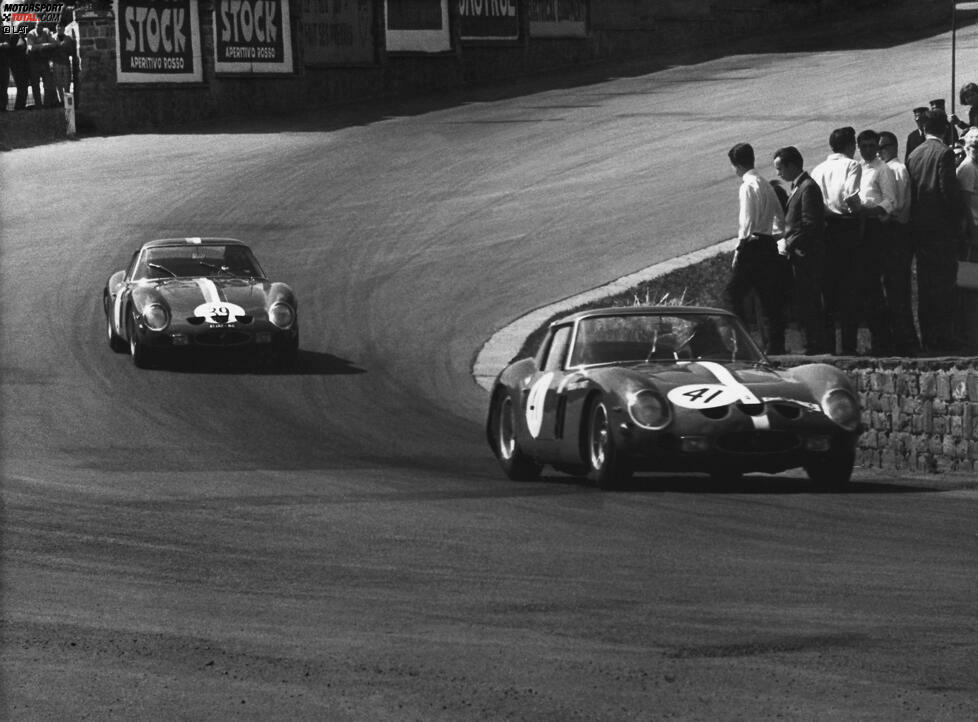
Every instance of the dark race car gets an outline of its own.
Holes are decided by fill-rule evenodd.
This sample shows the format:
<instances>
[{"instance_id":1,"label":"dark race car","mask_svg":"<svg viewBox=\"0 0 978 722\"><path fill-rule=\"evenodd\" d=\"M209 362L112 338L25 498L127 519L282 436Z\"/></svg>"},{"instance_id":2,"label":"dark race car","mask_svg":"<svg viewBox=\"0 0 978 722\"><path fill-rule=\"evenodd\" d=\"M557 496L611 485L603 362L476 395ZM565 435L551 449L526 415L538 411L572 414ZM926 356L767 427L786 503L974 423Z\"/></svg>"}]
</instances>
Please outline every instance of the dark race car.
<instances>
[{"instance_id":1,"label":"dark race car","mask_svg":"<svg viewBox=\"0 0 978 722\"><path fill-rule=\"evenodd\" d=\"M859 402L845 373L828 364L814 363L780 371L771 366L736 316L719 309L663 306L601 309L578 313L552 324L536 356L516 361L499 373L492 390L487 425L488 442L511 480L536 479L545 464L576 475L585 475L603 489L625 482L636 471L705 472L719 480L735 480L747 472L777 472L801 466L819 487L839 490L850 480L861 423Z\"/></svg>"},{"instance_id":2,"label":"dark race car","mask_svg":"<svg viewBox=\"0 0 978 722\"><path fill-rule=\"evenodd\" d=\"M299 335L296 300L292 289L285 284L268 280L248 246L237 240L213 238L181 238L149 241L134 253L128 267L111 275L102 292L109 346L117 352L128 350L137 367L148 367L164 354L193 349L229 349L260 354L283 365L294 363L298 351Z\"/></svg>"}]
</instances>

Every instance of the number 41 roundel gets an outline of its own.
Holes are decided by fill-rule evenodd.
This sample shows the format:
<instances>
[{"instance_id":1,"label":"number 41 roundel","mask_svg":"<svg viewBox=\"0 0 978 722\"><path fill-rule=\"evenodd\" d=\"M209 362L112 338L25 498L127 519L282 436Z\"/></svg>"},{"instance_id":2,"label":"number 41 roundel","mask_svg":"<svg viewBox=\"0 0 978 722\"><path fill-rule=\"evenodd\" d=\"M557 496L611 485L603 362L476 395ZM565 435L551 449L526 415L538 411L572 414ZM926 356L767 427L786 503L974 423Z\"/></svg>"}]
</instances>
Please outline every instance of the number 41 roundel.
<instances>
[{"instance_id":1,"label":"number 41 roundel","mask_svg":"<svg viewBox=\"0 0 978 722\"><path fill-rule=\"evenodd\" d=\"M668 398L674 405L686 408L699 409L713 408L728 405L736 402L739 398L736 390L728 386L717 384L699 384L697 385L686 385L675 388L668 392Z\"/></svg>"}]
</instances>

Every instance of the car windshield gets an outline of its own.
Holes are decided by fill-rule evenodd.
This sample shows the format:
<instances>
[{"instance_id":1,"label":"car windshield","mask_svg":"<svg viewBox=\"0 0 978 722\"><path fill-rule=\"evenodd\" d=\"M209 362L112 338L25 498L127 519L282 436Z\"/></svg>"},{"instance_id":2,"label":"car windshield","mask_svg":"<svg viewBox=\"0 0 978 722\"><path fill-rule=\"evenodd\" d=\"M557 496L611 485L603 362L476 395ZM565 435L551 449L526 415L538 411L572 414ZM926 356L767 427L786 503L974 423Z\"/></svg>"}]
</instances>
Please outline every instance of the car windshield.
<instances>
[{"instance_id":1,"label":"car windshield","mask_svg":"<svg viewBox=\"0 0 978 722\"><path fill-rule=\"evenodd\" d=\"M742 325L735 317L719 314L697 313L651 313L647 314L608 315L585 318L579 321L569 365L573 367L604 364L649 362L664 363L699 360L727 362L739 361L751 363L763 361L763 355Z\"/></svg>"},{"instance_id":2,"label":"car windshield","mask_svg":"<svg viewBox=\"0 0 978 722\"><path fill-rule=\"evenodd\" d=\"M218 276L252 278L265 278L263 273L252 253L246 246L230 245L196 245L151 247L143 250L133 272L133 280Z\"/></svg>"}]
</instances>

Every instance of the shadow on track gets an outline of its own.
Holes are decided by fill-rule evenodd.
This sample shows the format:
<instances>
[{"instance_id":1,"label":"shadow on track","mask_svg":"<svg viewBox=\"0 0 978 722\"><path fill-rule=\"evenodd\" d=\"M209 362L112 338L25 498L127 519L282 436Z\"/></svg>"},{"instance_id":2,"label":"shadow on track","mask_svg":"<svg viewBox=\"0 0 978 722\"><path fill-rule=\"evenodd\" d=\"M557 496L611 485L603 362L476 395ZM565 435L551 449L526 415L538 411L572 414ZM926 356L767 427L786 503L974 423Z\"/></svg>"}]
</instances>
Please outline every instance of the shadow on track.
<instances>
[{"instance_id":1,"label":"shadow on track","mask_svg":"<svg viewBox=\"0 0 978 722\"><path fill-rule=\"evenodd\" d=\"M213 355L197 354L183 358L162 360L158 367L163 370L191 374L214 374L294 376L321 376L363 374L366 370L347 360L328 353L300 350L294 365L286 367L277 367L274 363L264 364L253 358L232 357L223 355Z\"/></svg>"}]
</instances>

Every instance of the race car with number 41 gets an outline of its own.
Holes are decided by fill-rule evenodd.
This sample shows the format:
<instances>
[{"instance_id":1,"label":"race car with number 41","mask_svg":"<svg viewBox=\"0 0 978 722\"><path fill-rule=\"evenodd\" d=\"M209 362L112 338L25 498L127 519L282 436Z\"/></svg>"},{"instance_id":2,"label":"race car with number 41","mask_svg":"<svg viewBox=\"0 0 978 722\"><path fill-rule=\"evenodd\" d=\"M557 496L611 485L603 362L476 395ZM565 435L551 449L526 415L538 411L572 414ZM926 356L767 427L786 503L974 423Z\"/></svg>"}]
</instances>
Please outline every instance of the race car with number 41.
<instances>
[{"instance_id":1,"label":"race car with number 41","mask_svg":"<svg viewBox=\"0 0 978 722\"><path fill-rule=\"evenodd\" d=\"M219 350L256 355L280 366L293 365L298 354L299 332L296 296L288 285L268 279L249 247L239 240L216 238L177 238L156 240L145 243L133 254L127 268L113 273L104 287L102 297L109 346L118 353L128 350L135 365L142 368L151 366L165 357L195 350Z\"/></svg>"},{"instance_id":2,"label":"race car with number 41","mask_svg":"<svg viewBox=\"0 0 978 722\"><path fill-rule=\"evenodd\" d=\"M552 323L535 357L513 362L498 375L491 393L487 425L488 443L510 480L537 479L544 465L589 479L602 488L614 488L626 482L637 471L700 472L730 483L748 472L776 473L800 466L821 490L842 490L850 481L861 424L861 408L847 375L830 364L813 363L787 369L775 368L764 356L739 319L727 311L703 307L641 306L583 311Z\"/></svg>"}]
</instances>

